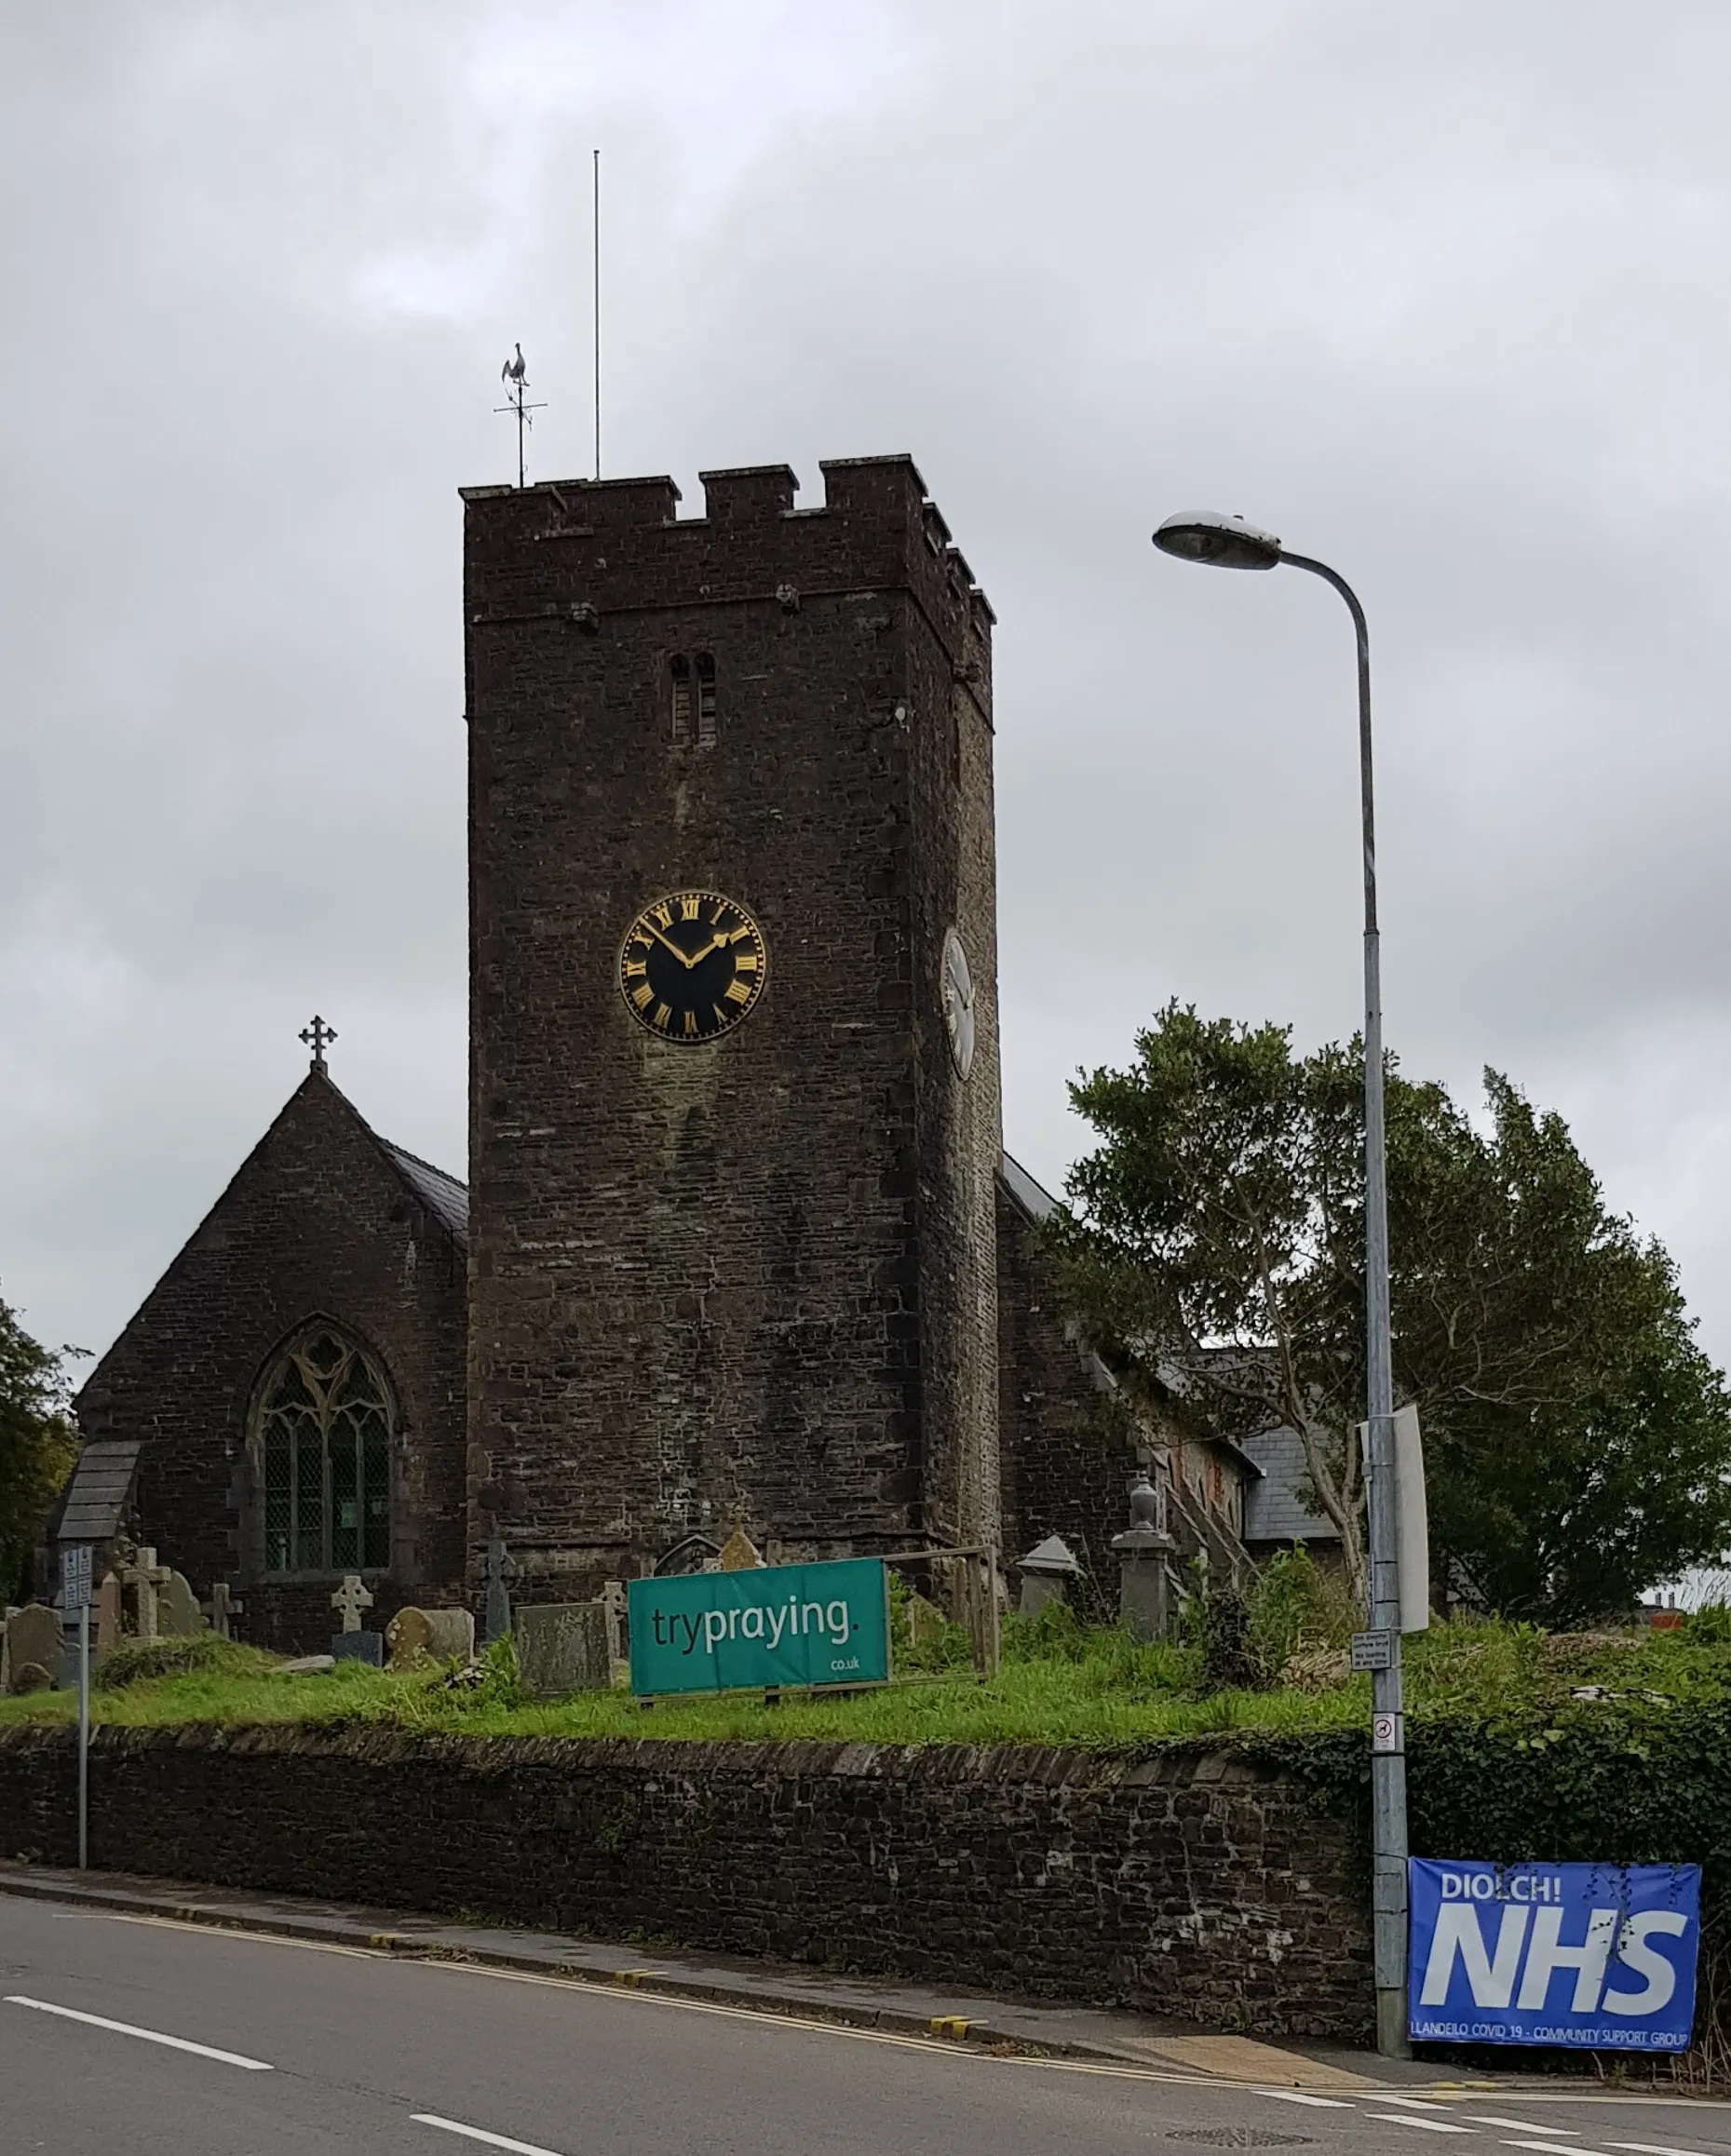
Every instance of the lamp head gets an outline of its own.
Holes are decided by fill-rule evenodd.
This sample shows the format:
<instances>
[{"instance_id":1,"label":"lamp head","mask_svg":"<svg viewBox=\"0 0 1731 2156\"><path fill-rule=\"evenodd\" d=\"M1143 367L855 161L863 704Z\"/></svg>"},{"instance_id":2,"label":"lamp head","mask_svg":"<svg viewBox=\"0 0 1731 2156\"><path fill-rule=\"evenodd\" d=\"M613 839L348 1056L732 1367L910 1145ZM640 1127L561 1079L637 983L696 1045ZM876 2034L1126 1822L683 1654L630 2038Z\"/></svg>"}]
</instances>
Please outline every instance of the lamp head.
<instances>
[{"instance_id":1,"label":"lamp head","mask_svg":"<svg viewBox=\"0 0 1731 2156\"><path fill-rule=\"evenodd\" d=\"M1167 519L1153 535L1154 546L1178 559L1240 570L1269 570L1282 559L1281 543L1276 535L1248 524L1243 519L1212 512L1187 512Z\"/></svg>"}]
</instances>

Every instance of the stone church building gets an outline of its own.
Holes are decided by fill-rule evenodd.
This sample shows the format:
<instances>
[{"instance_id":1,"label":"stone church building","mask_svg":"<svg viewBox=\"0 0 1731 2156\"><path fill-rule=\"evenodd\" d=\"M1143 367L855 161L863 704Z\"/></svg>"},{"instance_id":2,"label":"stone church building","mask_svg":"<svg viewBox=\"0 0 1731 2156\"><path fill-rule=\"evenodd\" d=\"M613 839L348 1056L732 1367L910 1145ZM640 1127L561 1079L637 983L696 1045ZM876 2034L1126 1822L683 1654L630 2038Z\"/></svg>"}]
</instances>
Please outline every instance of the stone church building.
<instances>
[{"instance_id":1,"label":"stone church building","mask_svg":"<svg viewBox=\"0 0 1731 2156\"><path fill-rule=\"evenodd\" d=\"M1260 1471L1249 1453L1156 1428L1066 1326L1035 1233L1050 1199L1004 1153L1000 1113L990 608L907 456L827 462L823 505L801 508L783 466L706 473L704 515L682 518L668 478L465 490L465 603L469 760L470 1110L467 1184L378 1136L333 1083L316 1025L310 1071L78 1395L83 1453L55 1531L103 1541L125 1529L208 1591L220 1579L243 1604L242 1636L290 1650L323 1645L335 1580L358 1570L374 1593L376 1624L403 1603L478 1603L482 1550L503 1538L519 1600L583 1599L607 1580L696 1564L740 1521L771 1559L994 1543L1009 1556L1059 1532L1102 1583L1139 1457L1166 1470L1181 1538L1229 1562L1242 1556Z\"/></svg>"}]
</instances>

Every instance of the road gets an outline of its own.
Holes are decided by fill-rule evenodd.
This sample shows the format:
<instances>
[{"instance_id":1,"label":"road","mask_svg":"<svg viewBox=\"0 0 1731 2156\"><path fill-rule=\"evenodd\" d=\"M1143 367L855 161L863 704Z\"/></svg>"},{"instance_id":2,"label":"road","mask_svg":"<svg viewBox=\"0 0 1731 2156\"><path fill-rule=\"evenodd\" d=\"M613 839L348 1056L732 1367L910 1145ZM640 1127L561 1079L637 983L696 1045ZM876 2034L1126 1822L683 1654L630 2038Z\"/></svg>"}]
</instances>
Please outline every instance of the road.
<instances>
[{"instance_id":1,"label":"road","mask_svg":"<svg viewBox=\"0 0 1731 2156\"><path fill-rule=\"evenodd\" d=\"M1468 2093L1442 2101L1373 2088L1321 2097L1098 2065L1008 2058L923 2040L788 2022L777 2015L548 1979L0 1896L0 2156L465 2156L495 2148L543 2156L1175 2156L1223 2145L1353 2156L1451 2144L1464 2156L1731 2156L1731 2106L1604 2096Z\"/></svg>"}]
</instances>

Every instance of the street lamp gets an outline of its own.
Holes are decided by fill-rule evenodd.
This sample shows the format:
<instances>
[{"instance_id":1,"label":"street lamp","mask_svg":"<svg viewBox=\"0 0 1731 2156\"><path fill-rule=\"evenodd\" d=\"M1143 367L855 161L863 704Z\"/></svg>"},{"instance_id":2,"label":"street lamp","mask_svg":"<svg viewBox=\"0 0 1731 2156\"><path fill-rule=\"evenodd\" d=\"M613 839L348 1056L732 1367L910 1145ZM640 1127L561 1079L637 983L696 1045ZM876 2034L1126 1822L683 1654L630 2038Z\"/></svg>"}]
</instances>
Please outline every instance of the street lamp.
<instances>
[{"instance_id":1,"label":"street lamp","mask_svg":"<svg viewBox=\"0 0 1731 2156\"><path fill-rule=\"evenodd\" d=\"M1373 1672L1373 1945L1378 2052L1386 2056L1406 2056L1407 1829L1392 1381L1379 937L1376 896L1368 627L1362 607L1347 582L1323 562L1289 551L1274 534L1218 513L1189 513L1169 518L1153 535L1155 546L1176 558L1231 569L1267 570L1284 564L1312 573L1335 588L1350 612L1357 638L1363 878L1366 1310L1370 1628L1381 1637L1375 1658L1386 1664Z\"/></svg>"}]
</instances>

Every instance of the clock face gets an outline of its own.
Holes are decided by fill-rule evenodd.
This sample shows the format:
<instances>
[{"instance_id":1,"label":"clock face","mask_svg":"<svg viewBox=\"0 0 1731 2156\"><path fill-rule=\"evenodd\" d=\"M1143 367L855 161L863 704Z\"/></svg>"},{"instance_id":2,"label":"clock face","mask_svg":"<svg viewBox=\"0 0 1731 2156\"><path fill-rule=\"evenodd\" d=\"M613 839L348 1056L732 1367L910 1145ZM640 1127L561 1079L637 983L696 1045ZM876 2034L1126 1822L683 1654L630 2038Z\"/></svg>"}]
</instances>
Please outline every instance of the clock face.
<instances>
[{"instance_id":1,"label":"clock face","mask_svg":"<svg viewBox=\"0 0 1731 2156\"><path fill-rule=\"evenodd\" d=\"M751 914L738 903L709 890L670 894L646 907L626 934L619 955L619 985L628 1008L645 1029L666 1041L690 1045L712 1042L734 1028L756 1006L766 979L766 950L762 931Z\"/></svg>"},{"instance_id":2,"label":"clock face","mask_svg":"<svg viewBox=\"0 0 1731 2156\"><path fill-rule=\"evenodd\" d=\"M966 954L956 930L953 927L946 933L941 962L941 999L953 1061L959 1076L966 1080L971 1068L975 1036L974 991Z\"/></svg>"}]
</instances>

